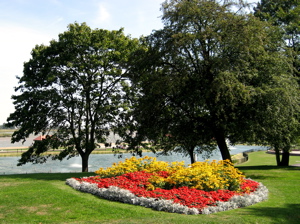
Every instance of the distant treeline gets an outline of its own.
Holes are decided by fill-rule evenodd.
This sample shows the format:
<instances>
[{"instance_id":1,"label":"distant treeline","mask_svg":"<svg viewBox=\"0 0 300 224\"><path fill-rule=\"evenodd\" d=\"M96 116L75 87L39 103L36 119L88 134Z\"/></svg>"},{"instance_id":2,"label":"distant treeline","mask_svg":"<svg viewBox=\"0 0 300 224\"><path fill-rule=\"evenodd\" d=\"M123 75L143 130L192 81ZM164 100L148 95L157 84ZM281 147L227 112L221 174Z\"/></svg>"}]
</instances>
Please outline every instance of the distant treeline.
<instances>
[{"instance_id":1,"label":"distant treeline","mask_svg":"<svg viewBox=\"0 0 300 224\"><path fill-rule=\"evenodd\" d=\"M16 129L13 127L7 127L4 122L1 126L0 124L0 129Z\"/></svg>"}]
</instances>

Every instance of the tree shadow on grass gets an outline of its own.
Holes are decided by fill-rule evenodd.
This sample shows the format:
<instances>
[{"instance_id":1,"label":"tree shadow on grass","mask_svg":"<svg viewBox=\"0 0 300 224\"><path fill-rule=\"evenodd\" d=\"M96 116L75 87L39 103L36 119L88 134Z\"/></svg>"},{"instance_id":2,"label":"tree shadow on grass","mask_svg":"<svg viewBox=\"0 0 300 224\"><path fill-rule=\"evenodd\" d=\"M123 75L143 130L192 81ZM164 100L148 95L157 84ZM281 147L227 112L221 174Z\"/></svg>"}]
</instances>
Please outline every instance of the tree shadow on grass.
<instances>
[{"instance_id":1,"label":"tree shadow on grass","mask_svg":"<svg viewBox=\"0 0 300 224\"><path fill-rule=\"evenodd\" d=\"M246 176L247 178L251 178L256 180L275 179L281 179L285 172L296 172L300 171L300 167L294 166L279 167L277 166L269 166L265 165L267 166L247 166L237 167L241 172L246 173L247 173ZM283 174L281 175L277 175L278 172L276 171L279 171Z\"/></svg>"},{"instance_id":2,"label":"tree shadow on grass","mask_svg":"<svg viewBox=\"0 0 300 224\"><path fill-rule=\"evenodd\" d=\"M300 167L298 166L274 166L268 165L265 165L261 166L238 166L236 167L240 170L283 170L281 169L290 170L300 170Z\"/></svg>"},{"instance_id":3,"label":"tree shadow on grass","mask_svg":"<svg viewBox=\"0 0 300 224\"><path fill-rule=\"evenodd\" d=\"M25 179L42 180L59 180L64 181L69 178L74 177L78 177L95 176L97 175L93 172L81 173L82 172L78 172L74 173L43 173L23 174L22 174L0 175L0 180L6 178L4 179L10 178L14 179L19 178ZM296 171L294 170L300 171L300 167L294 166L283 167L273 166L269 166L265 165L267 166L246 166L236 167L241 171L250 171L261 170L259 171L266 170L279 170ZM274 176L272 175L259 175L254 174L250 176L249 177L257 179L263 179L274 178Z\"/></svg>"},{"instance_id":4,"label":"tree shadow on grass","mask_svg":"<svg viewBox=\"0 0 300 224\"><path fill-rule=\"evenodd\" d=\"M286 204L282 207L255 207L251 206L244 209L246 209L257 216L258 218L258 224L259 222L259 218L265 217L269 217L273 220L272 221L271 223L278 224L278 223L283 224L299 224L300 216L300 212L299 214L300 208L300 204Z\"/></svg>"},{"instance_id":5,"label":"tree shadow on grass","mask_svg":"<svg viewBox=\"0 0 300 224\"><path fill-rule=\"evenodd\" d=\"M86 173L42 173L24 174L18 174L4 175L0 175L0 181L1 183L1 179L9 179L7 178L16 179L20 179L18 178L25 179L40 180L51 181L53 180L64 181L69 178L76 177L76 178L83 177L91 176L95 176L97 175L93 172L88 172Z\"/></svg>"},{"instance_id":6,"label":"tree shadow on grass","mask_svg":"<svg viewBox=\"0 0 300 224\"><path fill-rule=\"evenodd\" d=\"M265 171L263 176L266 177L267 177L267 175L264 175L270 172L267 171L274 171L276 172L277 170L279 171L286 172L284 171L289 172L300 171L300 167L298 166L287 166L283 167L275 166L269 166L265 165L267 166L244 166L238 167L236 168L243 172L244 171L250 172L254 173L256 171L260 172L261 171ZM269 175L272 176L274 175Z\"/></svg>"}]
</instances>

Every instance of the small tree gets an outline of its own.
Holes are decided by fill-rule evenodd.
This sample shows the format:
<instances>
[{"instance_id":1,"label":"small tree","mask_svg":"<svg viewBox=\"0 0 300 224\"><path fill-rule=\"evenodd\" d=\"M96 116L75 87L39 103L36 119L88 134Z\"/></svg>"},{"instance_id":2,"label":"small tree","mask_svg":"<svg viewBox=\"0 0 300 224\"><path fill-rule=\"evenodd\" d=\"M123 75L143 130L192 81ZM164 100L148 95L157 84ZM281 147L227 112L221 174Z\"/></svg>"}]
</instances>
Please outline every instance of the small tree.
<instances>
[{"instance_id":1,"label":"small tree","mask_svg":"<svg viewBox=\"0 0 300 224\"><path fill-rule=\"evenodd\" d=\"M128 86L124 64L132 50L136 47L138 42L124 35L122 29L117 31L110 31L99 29L93 30L84 23L80 24L70 24L67 31L59 35L58 41L52 40L49 46L39 45L32 50L32 58L24 64L24 74L19 80L19 85L15 91L20 94L13 96L15 112L10 115L8 122L10 126L15 126L19 128L12 136L12 142L23 141L31 134L48 134L47 138L41 142L36 142L24 153L19 161L19 166L28 162L40 163L45 162L49 156L42 155L51 148L55 149L62 148L60 154L51 158L58 159L69 158L79 154L82 159L82 172L88 172L88 160L91 153L95 148L97 142L105 142L111 126L117 122L118 116L124 109L126 105L123 88Z\"/></svg>"},{"instance_id":2,"label":"small tree","mask_svg":"<svg viewBox=\"0 0 300 224\"><path fill-rule=\"evenodd\" d=\"M255 115L251 118L257 121L257 125L252 125L249 129L245 131L248 140L253 143L270 146L275 150L276 156L276 161L278 166L289 166L289 152L292 146L297 142L299 134L299 110L300 112L299 103L298 83L291 77L288 79L283 79L278 81L279 85L274 85L272 89L262 89L257 93L256 97L258 97L262 100L257 101L258 103L254 106L265 108L261 111L249 108L249 114ZM251 136L253 136L253 141L251 140Z\"/></svg>"},{"instance_id":3,"label":"small tree","mask_svg":"<svg viewBox=\"0 0 300 224\"><path fill-rule=\"evenodd\" d=\"M200 130L196 123L186 121L182 124L176 123L176 127L171 127L169 134L164 134L166 135L160 137L157 145L158 149L162 149L162 153L167 155L172 152L179 153L183 154L185 156L189 156L191 164L197 162L197 154L201 154L203 159L208 159L211 155L213 151L217 148L215 141L212 139L204 139L208 136L204 130Z\"/></svg>"},{"instance_id":4,"label":"small tree","mask_svg":"<svg viewBox=\"0 0 300 224\"><path fill-rule=\"evenodd\" d=\"M299 84L300 70L300 27L299 23L300 19L300 0L261 0L254 9L254 15L263 21L267 21L281 30L284 45L282 49L291 61L291 69L290 73L297 77ZM279 115L276 109L271 116L274 119L271 124L265 124L266 127L269 127L273 130L269 130L266 138L269 139L269 144L275 149L277 165L282 166L289 166L289 152L292 146L292 144L296 142L299 135L299 117L298 110L299 102L295 101L295 92L298 92L293 84L289 83L288 87L291 91L287 95L287 92L280 94L274 100L278 102L276 104L284 103L283 107ZM282 151L282 156L280 160L280 154ZM275 129L274 125L278 125Z\"/></svg>"}]
</instances>

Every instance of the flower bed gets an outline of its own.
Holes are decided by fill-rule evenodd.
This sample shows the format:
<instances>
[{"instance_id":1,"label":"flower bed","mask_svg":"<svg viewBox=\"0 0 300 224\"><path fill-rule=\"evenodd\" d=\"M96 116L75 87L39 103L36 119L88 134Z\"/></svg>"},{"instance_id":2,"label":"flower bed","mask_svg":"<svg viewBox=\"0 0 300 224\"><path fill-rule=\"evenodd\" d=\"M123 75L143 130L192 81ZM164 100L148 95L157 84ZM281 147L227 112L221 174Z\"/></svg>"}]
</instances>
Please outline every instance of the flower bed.
<instances>
[{"instance_id":1,"label":"flower bed","mask_svg":"<svg viewBox=\"0 0 300 224\"><path fill-rule=\"evenodd\" d=\"M163 211L190 214L208 214L251 205L266 199L269 191L262 184L249 179L245 179L241 172L234 168L232 164L228 161L210 162L198 162L186 168L183 163L174 163L158 162L155 158L147 157L140 159L133 157L117 164L113 164L112 168L96 170L97 176L67 179L66 183L75 189L102 197L111 200L143 206Z\"/></svg>"}]
</instances>

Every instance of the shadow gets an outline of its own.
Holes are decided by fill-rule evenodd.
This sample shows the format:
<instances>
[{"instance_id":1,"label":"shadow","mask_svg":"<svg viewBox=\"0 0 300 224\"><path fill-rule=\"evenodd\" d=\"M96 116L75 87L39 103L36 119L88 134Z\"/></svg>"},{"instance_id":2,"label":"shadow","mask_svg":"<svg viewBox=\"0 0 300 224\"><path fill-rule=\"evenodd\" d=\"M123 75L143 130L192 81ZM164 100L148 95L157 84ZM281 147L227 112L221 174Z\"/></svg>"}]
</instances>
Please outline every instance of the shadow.
<instances>
[{"instance_id":1,"label":"shadow","mask_svg":"<svg viewBox=\"0 0 300 224\"><path fill-rule=\"evenodd\" d=\"M1 183L1 179L10 179L8 178L14 179L18 178L35 180L54 181L52 180L64 181L69 178L75 177L77 178L90 176L94 176L97 175L93 172L84 172L86 173L79 172L81 173L78 172L74 173L42 173L24 174L16 174L4 175L0 175L0 181Z\"/></svg>"},{"instance_id":2,"label":"shadow","mask_svg":"<svg viewBox=\"0 0 300 224\"><path fill-rule=\"evenodd\" d=\"M286 172L294 173L300 171L300 167L294 166L281 167L275 166L270 166L266 165L264 166L247 166L235 167L237 168L243 173L245 174L246 172L246 177L249 178L259 181L259 180L272 179L276 179L279 181L285 176Z\"/></svg>"},{"instance_id":3,"label":"shadow","mask_svg":"<svg viewBox=\"0 0 300 224\"><path fill-rule=\"evenodd\" d=\"M14 179L19 178L23 178L35 180L57 180L64 181L69 178L74 177L78 178L81 177L89 176L93 176L98 175L93 172L81 173L83 172L71 172L69 173L39 173L17 174L12 174L0 175L0 180L2 179L6 179L10 178ZM267 166L235 166L241 171L250 171L261 170L259 171L266 170L277 170L296 171L300 171L300 167L298 166L279 167L277 166L269 166L265 165ZM266 175L250 174L252 175L246 176L255 179L263 179L274 178L274 176L272 175Z\"/></svg>"},{"instance_id":4,"label":"shadow","mask_svg":"<svg viewBox=\"0 0 300 224\"><path fill-rule=\"evenodd\" d=\"M300 167L298 166L275 166L265 165L263 166L237 166L235 167L239 169L240 170L290 170L288 171L295 170L300 170Z\"/></svg>"},{"instance_id":5,"label":"shadow","mask_svg":"<svg viewBox=\"0 0 300 224\"><path fill-rule=\"evenodd\" d=\"M257 175L253 174L255 175L251 174L253 175L246 175L246 178L249 178L256 181L266 180L272 178L274 179L274 177L270 175Z\"/></svg>"},{"instance_id":6,"label":"shadow","mask_svg":"<svg viewBox=\"0 0 300 224\"><path fill-rule=\"evenodd\" d=\"M259 217L267 217L271 218L272 221L267 223L272 223L276 224L280 223L281 224L298 224L300 219L300 212L299 214L300 208L300 204L285 204L284 206L278 207L254 207L252 206L244 208L248 211L249 211L257 216L259 221Z\"/></svg>"}]
</instances>

